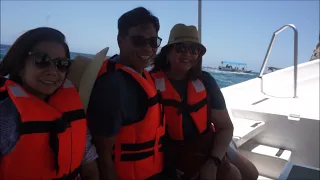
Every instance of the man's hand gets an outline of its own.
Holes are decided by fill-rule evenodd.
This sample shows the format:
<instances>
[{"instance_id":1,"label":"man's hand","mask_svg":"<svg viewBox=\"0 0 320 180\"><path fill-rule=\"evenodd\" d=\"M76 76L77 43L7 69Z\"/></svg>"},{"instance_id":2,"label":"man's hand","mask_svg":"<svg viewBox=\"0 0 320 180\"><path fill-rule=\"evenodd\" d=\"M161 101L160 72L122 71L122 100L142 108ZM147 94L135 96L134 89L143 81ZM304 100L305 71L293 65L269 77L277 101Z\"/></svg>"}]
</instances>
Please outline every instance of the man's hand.
<instances>
[{"instance_id":1,"label":"man's hand","mask_svg":"<svg viewBox=\"0 0 320 180\"><path fill-rule=\"evenodd\" d=\"M215 163L212 159L210 159L201 167L200 172L200 180L216 180L217 168L216 164Z\"/></svg>"}]
</instances>

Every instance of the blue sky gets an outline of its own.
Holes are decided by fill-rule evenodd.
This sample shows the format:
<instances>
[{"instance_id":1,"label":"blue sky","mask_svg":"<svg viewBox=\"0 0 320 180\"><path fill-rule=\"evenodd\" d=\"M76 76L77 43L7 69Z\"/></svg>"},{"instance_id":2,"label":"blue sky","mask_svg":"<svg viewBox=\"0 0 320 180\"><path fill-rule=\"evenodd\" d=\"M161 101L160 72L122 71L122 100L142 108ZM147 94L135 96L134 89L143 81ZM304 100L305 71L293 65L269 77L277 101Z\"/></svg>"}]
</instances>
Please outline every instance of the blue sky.
<instances>
[{"instance_id":1,"label":"blue sky","mask_svg":"<svg viewBox=\"0 0 320 180\"><path fill-rule=\"evenodd\" d=\"M70 49L74 52L78 52L94 54L106 46L110 47L109 55L118 53L117 38L117 19L125 12L139 6L143 6L152 11L160 20L161 26L159 36L163 38L162 46L167 43L170 30L175 23L181 23L197 25L197 1L128 1L13 1L1 1L1 44L12 44L17 37L27 30L41 26L48 26L61 30L66 36ZM274 31L286 24L294 24L299 32L299 62L304 62L308 60L319 39L319 1L315 0L309 1L305 0L269 1L223 1L212 0L203 2L203 24L202 41L207 48L207 52L204 58L204 65L217 66L222 60L244 62L248 64L248 69L259 70L271 38ZM283 67L293 65L293 33L290 28L278 35L271 53L268 65Z\"/></svg>"}]
</instances>

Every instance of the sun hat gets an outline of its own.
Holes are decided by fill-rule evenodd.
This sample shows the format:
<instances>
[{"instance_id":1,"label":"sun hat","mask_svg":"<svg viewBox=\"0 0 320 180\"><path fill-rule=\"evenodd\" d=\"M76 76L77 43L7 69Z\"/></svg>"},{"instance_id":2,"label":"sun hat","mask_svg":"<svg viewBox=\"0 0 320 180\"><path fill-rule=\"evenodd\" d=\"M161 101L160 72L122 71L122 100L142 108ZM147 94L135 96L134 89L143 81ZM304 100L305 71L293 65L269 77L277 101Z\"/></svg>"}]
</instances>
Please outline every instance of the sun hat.
<instances>
[{"instance_id":1,"label":"sun hat","mask_svg":"<svg viewBox=\"0 0 320 180\"><path fill-rule=\"evenodd\" d=\"M81 98L85 111L86 111L89 101L91 93L92 90L96 79L101 67L105 60L109 47L106 47L99 52L91 59L87 57L81 56L77 56L73 61L69 70L67 78L72 81L72 82L77 89Z\"/></svg>"},{"instance_id":2,"label":"sun hat","mask_svg":"<svg viewBox=\"0 0 320 180\"><path fill-rule=\"evenodd\" d=\"M175 26L171 29L168 42L166 46L164 46L164 47L168 46L172 44L184 42L192 42L201 45L203 49L203 54L207 53L206 52L206 48L200 41L200 36L198 31L196 27L192 25L188 26L184 24L180 23L175 25L173 25Z\"/></svg>"}]
</instances>

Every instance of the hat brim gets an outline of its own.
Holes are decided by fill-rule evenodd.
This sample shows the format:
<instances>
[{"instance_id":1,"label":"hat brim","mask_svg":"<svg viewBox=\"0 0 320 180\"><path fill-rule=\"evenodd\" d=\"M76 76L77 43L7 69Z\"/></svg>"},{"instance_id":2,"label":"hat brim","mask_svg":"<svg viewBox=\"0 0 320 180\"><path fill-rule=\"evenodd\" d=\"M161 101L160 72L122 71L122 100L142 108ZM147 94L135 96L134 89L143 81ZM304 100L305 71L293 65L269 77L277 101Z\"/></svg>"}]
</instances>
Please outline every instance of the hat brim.
<instances>
[{"instance_id":1,"label":"hat brim","mask_svg":"<svg viewBox=\"0 0 320 180\"><path fill-rule=\"evenodd\" d=\"M108 54L109 47L106 47L99 52L93 57L91 62L88 65L85 70L81 79L79 89L79 94L82 100L84 107L85 111L87 108L91 93L92 90L96 79L100 69L106 58L107 52Z\"/></svg>"},{"instance_id":2,"label":"hat brim","mask_svg":"<svg viewBox=\"0 0 320 180\"><path fill-rule=\"evenodd\" d=\"M93 87L97 76L101 67L105 60L109 49L109 47L106 47L95 55L92 59L87 57L81 56L77 56L72 63L68 75L68 79L72 81L76 88L78 89L80 97L84 106L85 111L86 111L91 93Z\"/></svg>"},{"instance_id":3,"label":"hat brim","mask_svg":"<svg viewBox=\"0 0 320 180\"><path fill-rule=\"evenodd\" d=\"M198 44L202 47L203 51L202 55L204 55L206 52L206 48L203 44L199 43L196 39L188 37L183 37L176 39L172 41L168 42L168 44L161 48L163 48L169 46L173 44L186 42L190 42Z\"/></svg>"}]
</instances>

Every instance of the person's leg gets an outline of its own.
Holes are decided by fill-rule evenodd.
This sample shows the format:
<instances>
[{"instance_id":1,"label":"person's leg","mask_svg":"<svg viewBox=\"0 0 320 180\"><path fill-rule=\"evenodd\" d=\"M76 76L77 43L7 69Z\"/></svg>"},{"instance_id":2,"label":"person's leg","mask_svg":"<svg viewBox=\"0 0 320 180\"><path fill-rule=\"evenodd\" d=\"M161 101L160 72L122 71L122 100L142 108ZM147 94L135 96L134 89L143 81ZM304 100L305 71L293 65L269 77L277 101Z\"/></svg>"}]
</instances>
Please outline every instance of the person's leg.
<instances>
[{"instance_id":1,"label":"person's leg","mask_svg":"<svg viewBox=\"0 0 320 180\"><path fill-rule=\"evenodd\" d=\"M225 159L222 164L218 167L216 178L218 180L242 180L242 177L240 172L238 168L229 162L229 160Z\"/></svg>"},{"instance_id":2,"label":"person's leg","mask_svg":"<svg viewBox=\"0 0 320 180\"><path fill-rule=\"evenodd\" d=\"M238 168L242 176L242 179L245 180L257 180L257 179L259 175L258 171L254 164L251 162L238 151L237 150L234 143L231 143L229 147L227 152L228 158L231 163Z\"/></svg>"},{"instance_id":3,"label":"person's leg","mask_svg":"<svg viewBox=\"0 0 320 180\"><path fill-rule=\"evenodd\" d=\"M230 159L230 162L234 165L240 170L242 177L243 180L257 180L259 174L257 169L252 162L250 162L247 158L242 155L237 151L236 152L236 156L234 158Z\"/></svg>"}]
</instances>

